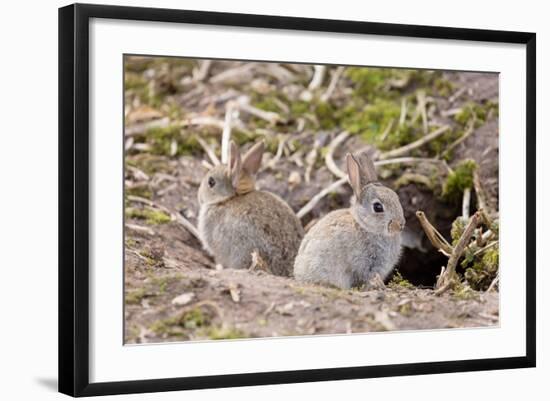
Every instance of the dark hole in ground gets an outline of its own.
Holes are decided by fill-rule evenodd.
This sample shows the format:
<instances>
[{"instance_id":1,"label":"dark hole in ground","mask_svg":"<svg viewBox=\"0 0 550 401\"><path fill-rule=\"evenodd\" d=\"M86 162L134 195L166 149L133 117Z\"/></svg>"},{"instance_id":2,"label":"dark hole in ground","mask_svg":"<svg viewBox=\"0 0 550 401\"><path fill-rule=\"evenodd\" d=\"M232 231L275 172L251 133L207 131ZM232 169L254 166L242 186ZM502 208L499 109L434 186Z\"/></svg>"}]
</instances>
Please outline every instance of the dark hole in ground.
<instances>
[{"instance_id":1,"label":"dark hole in ground","mask_svg":"<svg viewBox=\"0 0 550 401\"><path fill-rule=\"evenodd\" d=\"M424 286L431 287L435 285L437 276L440 274L442 266L446 266L447 262L447 258L442 254L434 250L433 251L423 252L419 250L407 248L404 248L400 262L396 268L402 276L416 286Z\"/></svg>"},{"instance_id":2,"label":"dark hole in ground","mask_svg":"<svg viewBox=\"0 0 550 401\"><path fill-rule=\"evenodd\" d=\"M427 238L416 216L416 212L420 210L424 212L428 219L447 240L451 242L450 234L453 220L462 213L460 203L452 204L446 202L429 190L413 185L407 185L402 187L397 191L404 210L407 228L414 238L415 247L403 247L403 252L399 263L395 270L400 272L402 276L416 286L426 286L431 287L435 285L437 278L441 271L441 267L447 265L448 258L433 247Z\"/></svg>"}]
</instances>

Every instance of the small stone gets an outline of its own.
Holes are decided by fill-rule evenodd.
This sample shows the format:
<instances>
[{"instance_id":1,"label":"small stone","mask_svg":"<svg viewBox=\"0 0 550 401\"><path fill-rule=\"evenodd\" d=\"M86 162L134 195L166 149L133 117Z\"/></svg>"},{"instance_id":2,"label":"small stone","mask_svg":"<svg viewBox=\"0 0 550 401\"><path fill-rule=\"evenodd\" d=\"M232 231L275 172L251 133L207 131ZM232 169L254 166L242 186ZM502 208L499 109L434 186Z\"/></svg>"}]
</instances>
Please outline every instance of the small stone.
<instances>
[{"instance_id":1,"label":"small stone","mask_svg":"<svg viewBox=\"0 0 550 401\"><path fill-rule=\"evenodd\" d=\"M288 181L289 186L292 188L296 186L301 183L301 177L300 173L296 171L292 171L289 176Z\"/></svg>"},{"instance_id":2,"label":"small stone","mask_svg":"<svg viewBox=\"0 0 550 401\"><path fill-rule=\"evenodd\" d=\"M189 303L194 299L195 295L192 291L188 293L184 293L178 296L172 300L172 304L177 306L181 306L185 305Z\"/></svg>"}]
</instances>

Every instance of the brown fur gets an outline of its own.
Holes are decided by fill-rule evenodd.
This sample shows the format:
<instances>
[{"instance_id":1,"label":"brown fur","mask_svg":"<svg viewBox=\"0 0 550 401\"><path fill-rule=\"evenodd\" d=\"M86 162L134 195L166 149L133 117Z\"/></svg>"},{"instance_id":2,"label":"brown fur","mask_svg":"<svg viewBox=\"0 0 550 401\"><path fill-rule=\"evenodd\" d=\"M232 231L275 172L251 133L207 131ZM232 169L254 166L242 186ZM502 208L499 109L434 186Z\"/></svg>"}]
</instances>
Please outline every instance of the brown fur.
<instances>
[{"instance_id":1,"label":"brown fur","mask_svg":"<svg viewBox=\"0 0 550 401\"><path fill-rule=\"evenodd\" d=\"M241 163L240 154L236 146L232 142L229 162L227 166L217 166L207 173L200 185L198 196L200 205L198 224L199 233L204 246L215 258L217 262L227 268L242 269L251 266L253 252L257 252L268 265L273 274L291 276L295 256L304 233L301 223L292 210L284 201L272 193L256 190L254 176L260 166L263 149L263 143L256 144L244 157Z\"/></svg>"}]
</instances>

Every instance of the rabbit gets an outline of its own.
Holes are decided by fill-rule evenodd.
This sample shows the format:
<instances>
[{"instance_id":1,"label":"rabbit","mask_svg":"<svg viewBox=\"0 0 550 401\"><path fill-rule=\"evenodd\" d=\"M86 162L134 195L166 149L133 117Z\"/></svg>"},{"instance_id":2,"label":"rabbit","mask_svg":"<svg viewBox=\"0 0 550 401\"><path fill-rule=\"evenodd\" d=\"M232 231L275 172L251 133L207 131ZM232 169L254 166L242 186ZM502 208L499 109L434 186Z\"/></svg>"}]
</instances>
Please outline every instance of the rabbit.
<instances>
[{"instance_id":1,"label":"rabbit","mask_svg":"<svg viewBox=\"0 0 550 401\"><path fill-rule=\"evenodd\" d=\"M289 277L292 273L294 260L304 232L301 222L287 203L272 193L255 189L255 175L260 166L264 149L263 142L256 143L241 159L239 148L231 141L228 164L215 166L204 177L199 187L198 198L200 208L198 220L198 231L203 245L214 257L216 262L227 268L238 269L248 268L252 261L252 253L256 252L267 264L272 274Z\"/></svg>"},{"instance_id":2,"label":"rabbit","mask_svg":"<svg viewBox=\"0 0 550 401\"><path fill-rule=\"evenodd\" d=\"M403 210L398 197L394 191L378 182L374 164L367 155L355 156L348 152L346 159L348 178L354 194L350 208L332 211L311 227L302 241L294 266L294 278L301 282L312 283L348 289L366 284L378 274L382 279L386 279L400 258L401 250L401 233L405 224Z\"/></svg>"}]
</instances>

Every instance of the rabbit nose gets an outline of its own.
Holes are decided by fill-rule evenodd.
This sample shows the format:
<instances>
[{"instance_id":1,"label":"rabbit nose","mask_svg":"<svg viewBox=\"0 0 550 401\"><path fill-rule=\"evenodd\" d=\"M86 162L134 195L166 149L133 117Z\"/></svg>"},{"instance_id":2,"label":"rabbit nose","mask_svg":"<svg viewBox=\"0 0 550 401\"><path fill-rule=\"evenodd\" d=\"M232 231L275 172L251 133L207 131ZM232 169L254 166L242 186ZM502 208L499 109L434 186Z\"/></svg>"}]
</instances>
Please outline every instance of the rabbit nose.
<instances>
[{"instance_id":1,"label":"rabbit nose","mask_svg":"<svg viewBox=\"0 0 550 401\"><path fill-rule=\"evenodd\" d=\"M392 232L399 232L403 230L405 224L404 220L391 220L389 224L389 231Z\"/></svg>"}]
</instances>

